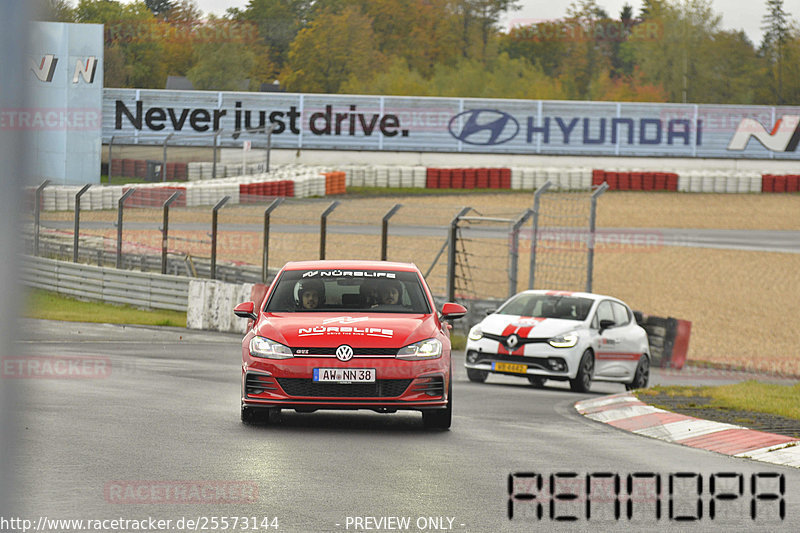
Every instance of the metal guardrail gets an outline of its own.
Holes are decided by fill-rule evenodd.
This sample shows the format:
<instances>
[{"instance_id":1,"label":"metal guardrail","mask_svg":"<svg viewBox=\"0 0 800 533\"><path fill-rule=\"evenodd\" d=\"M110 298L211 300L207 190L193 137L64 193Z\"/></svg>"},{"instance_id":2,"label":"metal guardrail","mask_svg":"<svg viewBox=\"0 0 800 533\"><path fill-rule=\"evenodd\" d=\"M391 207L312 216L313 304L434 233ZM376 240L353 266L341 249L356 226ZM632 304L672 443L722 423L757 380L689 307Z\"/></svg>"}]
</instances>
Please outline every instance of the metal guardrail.
<instances>
[{"instance_id":1,"label":"metal guardrail","mask_svg":"<svg viewBox=\"0 0 800 533\"><path fill-rule=\"evenodd\" d=\"M38 257L24 256L21 282L28 286L78 297L118 304L123 304L152 309L166 309L186 312L188 304L188 293L190 278L185 277L88 265Z\"/></svg>"}]
</instances>

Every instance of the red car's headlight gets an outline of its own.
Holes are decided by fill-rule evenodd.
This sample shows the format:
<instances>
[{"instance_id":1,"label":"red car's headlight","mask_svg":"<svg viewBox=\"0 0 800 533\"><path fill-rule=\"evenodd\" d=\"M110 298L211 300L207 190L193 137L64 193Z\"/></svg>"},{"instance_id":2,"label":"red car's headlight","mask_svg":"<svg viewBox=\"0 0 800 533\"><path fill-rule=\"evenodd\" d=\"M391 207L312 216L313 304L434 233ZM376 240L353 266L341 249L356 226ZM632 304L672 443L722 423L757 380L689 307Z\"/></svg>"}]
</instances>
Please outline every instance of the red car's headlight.
<instances>
[{"instance_id":1,"label":"red car's headlight","mask_svg":"<svg viewBox=\"0 0 800 533\"><path fill-rule=\"evenodd\" d=\"M404 347L399 350L396 357L399 359L412 360L434 359L440 357L442 353L442 345L440 341L436 339L428 339Z\"/></svg>"},{"instance_id":2,"label":"red car's headlight","mask_svg":"<svg viewBox=\"0 0 800 533\"><path fill-rule=\"evenodd\" d=\"M249 347L250 355L256 357L275 359L284 359L293 357L291 349L284 345L263 337L256 336L251 339Z\"/></svg>"}]
</instances>

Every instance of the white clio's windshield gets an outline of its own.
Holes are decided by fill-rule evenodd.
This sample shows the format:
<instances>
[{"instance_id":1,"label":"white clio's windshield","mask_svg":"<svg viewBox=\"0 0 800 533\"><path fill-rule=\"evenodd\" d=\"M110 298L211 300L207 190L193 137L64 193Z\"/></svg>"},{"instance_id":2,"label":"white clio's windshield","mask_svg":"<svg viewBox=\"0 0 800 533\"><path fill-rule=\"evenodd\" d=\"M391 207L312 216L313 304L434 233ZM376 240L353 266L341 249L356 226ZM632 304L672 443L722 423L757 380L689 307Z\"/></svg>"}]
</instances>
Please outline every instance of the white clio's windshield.
<instances>
[{"instance_id":1,"label":"white clio's windshield","mask_svg":"<svg viewBox=\"0 0 800 533\"><path fill-rule=\"evenodd\" d=\"M523 293L514 297L503 305L497 312L498 314L515 315L545 318L557 318L573 320L585 320L591 308L593 300L587 298L558 295L538 294L529 294Z\"/></svg>"},{"instance_id":2,"label":"white clio's windshield","mask_svg":"<svg viewBox=\"0 0 800 533\"><path fill-rule=\"evenodd\" d=\"M432 312L417 273L411 272L320 270L312 271L285 271L280 278L267 304L266 312L375 312L424 314Z\"/></svg>"}]
</instances>

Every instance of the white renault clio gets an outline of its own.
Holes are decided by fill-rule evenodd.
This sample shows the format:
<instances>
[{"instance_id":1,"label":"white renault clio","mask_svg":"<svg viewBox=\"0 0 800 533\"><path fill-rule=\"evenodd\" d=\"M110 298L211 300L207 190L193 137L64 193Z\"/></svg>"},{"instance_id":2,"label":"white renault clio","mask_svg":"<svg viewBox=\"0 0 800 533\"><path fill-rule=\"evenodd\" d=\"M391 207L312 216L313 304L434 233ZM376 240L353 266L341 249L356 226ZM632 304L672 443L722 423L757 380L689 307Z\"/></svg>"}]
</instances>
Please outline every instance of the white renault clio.
<instances>
[{"instance_id":1,"label":"white renault clio","mask_svg":"<svg viewBox=\"0 0 800 533\"><path fill-rule=\"evenodd\" d=\"M650 364L648 337L644 329L638 325L630 308L622 301L612 297L588 293L541 290L528 290L515 295L470 330L466 350L466 366L468 377L473 382L485 382L490 372L527 378L534 386L541 387L547 379L569 381L573 392L587 392L593 381L621 382L629 389L648 387Z\"/></svg>"}]
</instances>

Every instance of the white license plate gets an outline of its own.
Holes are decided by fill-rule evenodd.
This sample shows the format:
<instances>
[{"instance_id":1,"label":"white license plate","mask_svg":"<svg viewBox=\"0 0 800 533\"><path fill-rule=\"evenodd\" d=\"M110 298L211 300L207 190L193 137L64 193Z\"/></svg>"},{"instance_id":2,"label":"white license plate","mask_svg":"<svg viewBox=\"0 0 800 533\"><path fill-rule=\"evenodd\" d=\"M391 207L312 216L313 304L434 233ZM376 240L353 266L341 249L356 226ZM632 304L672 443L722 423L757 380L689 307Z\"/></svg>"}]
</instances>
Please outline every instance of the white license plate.
<instances>
[{"instance_id":1,"label":"white license plate","mask_svg":"<svg viewBox=\"0 0 800 533\"><path fill-rule=\"evenodd\" d=\"M335 382L358 383L370 383L375 382L376 373L376 369L342 368L315 368L313 375L313 382Z\"/></svg>"}]
</instances>

